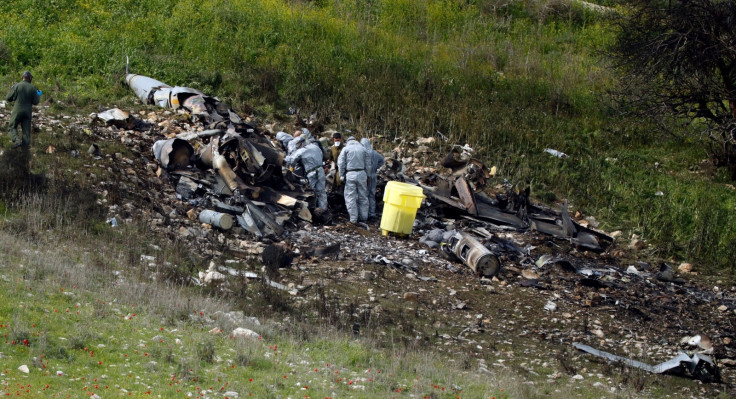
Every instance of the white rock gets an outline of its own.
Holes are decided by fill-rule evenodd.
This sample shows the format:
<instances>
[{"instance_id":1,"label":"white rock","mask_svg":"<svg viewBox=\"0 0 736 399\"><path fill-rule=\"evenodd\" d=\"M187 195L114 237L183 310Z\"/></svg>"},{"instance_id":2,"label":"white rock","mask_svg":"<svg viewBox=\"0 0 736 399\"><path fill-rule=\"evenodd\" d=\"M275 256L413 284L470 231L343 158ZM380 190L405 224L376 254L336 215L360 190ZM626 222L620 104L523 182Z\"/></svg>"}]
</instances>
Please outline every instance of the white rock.
<instances>
[{"instance_id":1,"label":"white rock","mask_svg":"<svg viewBox=\"0 0 736 399\"><path fill-rule=\"evenodd\" d=\"M238 399L239 395L237 392L233 391L228 391L224 393L224 396L230 398Z\"/></svg>"},{"instance_id":2,"label":"white rock","mask_svg":"<svg viewBox=\"0 0 736 399\"><path fill-rule=\"evenodd\" d=\"M20 371L27 374L29 373L29 369L27 365L22 365L17 369Z\"/></svg>"},{"instance_id":3,"label":"white rock","mask_svg":"<svg viewBox=\"0 0 736 399\"><path fill-rule=\"evenodd\" d=\"M582 380L585 378L582 375L578 374L577 374L572 377L571 378L575 380Z\"/></svg>"},{"instance_id":4,"label":"white rock","mask_svg":"<svg viewBox=\"0 0 736 399\"><path fill-rule=\"evenodd\" d=\"M683 263L678 266L678 271L682 273L691 273L692 271L693 265L690 263Z\"/></svg>"},{"instance_id":5,"label":"white rock","mask_svg":"<svg viewBox=\"0 0 736 399\"><path fill-rule=\"evenodd\" d=\"M57 376L63 376L64 374L64 372L60 370L56 370L58 371L56 372Z\"/></svg>"},{"instance_id":6,"label":"white rock","mask_svg":"<svg viewBox=\"0 0 736 399\"><path fill-rule=\"evenodd\" d=\"M238 327L231 332L231 336L232 336L236 338L247 338L258 339L259 335L259 334L251 330L245 328L239 327Z\"/></svg>"},{"instance_id":7,"label":"white rock","mask_svg":"<svg viewBox=\"0 0 736 399\"><path fill-rule=\"evenodd\" d=\"M626 273L631 274L638 275L639 273L639 271L632 265L627 268Z\"/></svg>"},{"instance_id":8,"label":"white rock","mask_svg":"<svg viewBox=\"0 0 736 399\"><path fill-rule=\"evenodd\" d=\"M207 283L211 283L224 281L227 277L225 275L219 272L215 271L209 271L205 274L204 278L204 282Z\"/></svg>"},{"instance_id":9,"label":"white rock","mask_svg":"<svg viewBox=\"0 0 736 399\"><path fill-rule=\"evenodd\" d=\"M553 312L555 311L557 307L556 303L552 302L553 301L549 301L545 304L544 309L548 311Z\"/></svg>"}]
</instances>

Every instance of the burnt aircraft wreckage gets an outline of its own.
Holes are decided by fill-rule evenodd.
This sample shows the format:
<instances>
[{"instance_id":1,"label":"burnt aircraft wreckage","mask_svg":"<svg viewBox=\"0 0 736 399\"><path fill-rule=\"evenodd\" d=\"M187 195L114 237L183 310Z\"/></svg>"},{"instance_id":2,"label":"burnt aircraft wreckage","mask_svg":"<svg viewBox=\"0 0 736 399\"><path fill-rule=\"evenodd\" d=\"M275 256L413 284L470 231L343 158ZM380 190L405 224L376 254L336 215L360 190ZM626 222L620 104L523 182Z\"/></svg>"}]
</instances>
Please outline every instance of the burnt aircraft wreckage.
<instances>
[{"instance_id":1,"label":"burnt aircraft wreckage","mask_svg":"<svg viewBox=\"0 0 736 399\"><path fill-rule=\"evenodd\" d=\"M261 257L270 286L301 296L311 283L289 282L289 277L306 277L305 264L334 272L328 258L369 267L371 262L397 271L419 281L435 281L435 267L457 274L472 270L480 286L493 284L494 279L545 292L557 290L565 301L591 307L602 306L645 320L657 320L672 313L663 306L682 306L669 298L688 297L683 306L698 301L709 303L718 299L714 293L704 293L672 277L672 270L649 271L636 263L641 272L626 270L615 261L619 250L611 246L613 238L597 229L565 203L553 209L530 201L530 190L501 180L476 157L468 146L450 145L444 136L403 139L385 154L386 165L379 171L377 201L379 217L386 182L397 181L420 186L424 197L408 240L392 242L373 226L367 232L350 225L336 225L341 219L339 194L333 193L326 216L314 212L315 198L299 176L283 167L284 151L275 138L275 129L239 115L222 102L195 89L173 87L149 77L129 74L125 79L141 102L171 111L147 112L146 123L157 123L135 134L137 154L151 148L157 162L146 161L147 187L160 192L148 197L156 209L158 230L199 245L207 256L224 257L223 247L229 256L245 258ZM95 116L112 127L109 131L136 130L142 122L130 113L118 110ZM716 375L706 357L693 358L679 357L663 365L687 362L689 374L696 377ZM207 275L219 271L225 280L239 276L258 278L257 273L212 265L196 284L209 284ZM391 251L394 246L425 256L431 262L425 265ZM664 305L642 304L639 292L650 290ZM618 363L628 360L595 351L591 347L575 346L579 349ZM301 258L292 270L279 276L278 269L290 266L293 257ZM649 366L628 362L644 370L665 371L662 365ZM432 157L439 149L451 147L446 157ZM216 242L223 244L214 249L203 244ZM599 343L583 336L581 343ZM555 302L543 310L554 312ZM385 149L387 140L376 142ZM557 338L565 334L547 333ZM218 230L215 236L208 225Z\"/></svg>"},{"instance_id":2,"label":"burnt aircraft wreckage","mask_svg":"<svg viewBox=\"0 0 736 399\"><path fill-rule=\"evenodd\" d=\"M220 201L218 207L213 204L214 199L227 197L229 203L248 206L252 215L237 220L253 221L256 226L242 226L250 232L259 227L278 226L271 215L282 215L294 209L300 218L311 221L308 203L312 196L299 188L297 176L285 176L282 171L284 152L272 144L268 137L260 133L255 125L238 116L231 108L214 97L208 96L198 90L179 86L173 87L152 78L140 75L128 74L125 79L130 87L144 104L154 105L190 115L193 121L205 126L205 130L183 133L175 137L156 141L152 148L155 158L163 169L176 180L178 196L194 205L219 208L222 212L241 215L244 211L236 206L232 209ZM212 169L218 173L214 176L208 176L205 172ZM258 207L265 208L263 212L253 211Z\"/></svg>"},{"instance_id":3,"label":"burnt aircraft wreckage","mask_svg":"<svg viewBox=\"0 0 736 399\"><path fill-rule=\"evenodd\" d=\"M326 222L328 218L321 215L313 221L314 199L311 191L305 191L299 176L283 167L284 152L267 131L261 132L249 118L242 118L226 104L195 89L170 85L147 76L128 74L124 80L144 104L154 105L188 115L197 128L154 142L152 150L162 170L176 187L177 197L197 208L231 215L245 231L257 238L282 235L285 231L294 230L300 222ZM528 189L491 197L483 191L491 175L484 164L468 154L463 147L455 146L440 164L452 172L446 177L437 173L409 171L398 156L387 158L387 165L380 171L377 197L381 198L384 185L390 179L420 186L427 198L417 216L416 224L427 233L440 226L437 220L460 219L473 222L476 227L471 230L449 234L442 242L445 255L465 264L479 275L490 278L500 270L498 246L493 244L491 231L509 230L522 231L531 229L566 240L586 250L602 251L613 241L611 237L575 223L568 214L566 205L559 212L530 203ZM332 195L331 208L336 208L340 200ZM477 241L470 233L482 238Z\"/></svg>"}]
</instances>

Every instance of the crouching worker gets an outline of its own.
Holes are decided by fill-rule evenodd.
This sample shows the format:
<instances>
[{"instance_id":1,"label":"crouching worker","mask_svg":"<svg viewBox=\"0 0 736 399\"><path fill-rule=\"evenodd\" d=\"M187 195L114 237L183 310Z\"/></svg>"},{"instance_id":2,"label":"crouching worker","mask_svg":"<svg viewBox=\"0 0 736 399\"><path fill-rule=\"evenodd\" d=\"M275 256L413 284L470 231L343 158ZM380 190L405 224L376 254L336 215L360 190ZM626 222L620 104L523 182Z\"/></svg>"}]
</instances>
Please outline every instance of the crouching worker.
<instances>
[{"instance_id":1,"label":"crouching worker","mask_svg":"<svg viewBox=\"0 0 736 399\"><path fill-rule=\"evenodd\" d=\"M322 152L316 144L305 142L304 137L299 136L290 143L296 149L285 158L285 163L296 166L302 165L309 183L317 199L317 207L323 210L327 210L327 198L325 184L325 175L322 166Z\"/></svg>"},{"instance_id":2,"label":"crouching worker","mask_svg":"<svg viewBox=\"0 0 736 399\"><path fill-rule=\"evenodd\" d=\"M337 163L340 177L345 184L344 197L350 220L353 223L363 222L367 220L368 216L367 171L371 166L368 154L364 147L351 136L342 150L339 155Z\"/></svg>"}]
</instances>

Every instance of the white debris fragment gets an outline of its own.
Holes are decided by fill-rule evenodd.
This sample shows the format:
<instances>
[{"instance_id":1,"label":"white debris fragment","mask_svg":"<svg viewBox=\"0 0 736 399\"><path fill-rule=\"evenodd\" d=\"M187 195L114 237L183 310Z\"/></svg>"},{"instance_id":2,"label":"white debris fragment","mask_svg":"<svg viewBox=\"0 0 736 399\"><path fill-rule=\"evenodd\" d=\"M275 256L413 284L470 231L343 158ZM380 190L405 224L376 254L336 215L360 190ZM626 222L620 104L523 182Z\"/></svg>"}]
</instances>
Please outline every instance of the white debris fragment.
<instances>
[{"instance_id":1,"label":"white debris fragment","mask_svg":"<svg viewBox=\"0 0 736 399\"><path fill-rule=\"evenodd\" d=\"M564 153L550 148L546 148L544 151L547 153L559 158L563 158L568 157L568 155Z\"/></svg>"}]
</instances>

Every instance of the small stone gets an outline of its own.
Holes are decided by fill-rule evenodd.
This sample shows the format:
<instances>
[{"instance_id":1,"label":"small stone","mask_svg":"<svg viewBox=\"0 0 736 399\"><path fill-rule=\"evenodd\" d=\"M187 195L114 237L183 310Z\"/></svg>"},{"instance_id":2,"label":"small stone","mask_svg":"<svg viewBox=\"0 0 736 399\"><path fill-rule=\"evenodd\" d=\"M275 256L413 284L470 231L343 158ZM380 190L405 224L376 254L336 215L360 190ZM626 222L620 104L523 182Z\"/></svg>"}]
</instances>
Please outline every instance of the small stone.
<instances>
[{"instance_id":1,"label":"small stone","mask_svg":"<svg viewBox=\"0 0 736 399\"><path fill-rule=\"evenodd\" d=\"M215 284L220 283L226 280L227 277L224 274L217 271L209 271L205 274L204 278L204 282L210 284Z\"/></svg>"},{"instance_id":2,"label":"small stone","mask_svg":"<svg viewBox=\"0 0 736 399\"><path fill-rule=\"evenodd\" d=\"M736 367L736 360L732 359L724 358L726 359L719 359L719 363L723 366L734 367Z\"/></svg>"},{"instance_id":3,"label":"small stone","mask_svg":"<svg viewBox=\"0 0 736 399\"><path fill-rule=\"evenodd\" d=\"M683 263L678 266L678 271L682 273L691 273L692 271L693 265L690 263Z\"/></svg>"},{"instance_id":4,"label":"small stone","mask_svg":"<svg viewBox=\"0 0 736 399\"><path fill-rule=\"evenodd\" d=\"M232 331L231 336L235 338L246 338L257 339L261 336L260 335L253 331L245 328L239 327Z\"/></svg>"},{"instance_id":5,"label":"small stone","mask_svg":"<svg viewBox=\"0 0 736 399\"><path fill-rule=\"evenodd\" d=\"M582 380L585 378L582 375L578 374L577 374L572 377L571 378L575 380Z\"/></svg>"},{"instance_id":6,"label":"small stone","mask_svg":"<svg viewBox=\"0 0 736 399\"><path fill-rule=\"evenodd\" d=\"M521 273L524 278L529 279L539 279L539 274L531 270L525 269L521 271Z\"/></svg>"},{"instance_id":7,"label":"small stone","mask_svg":"<svg viewBox=\"0 0 736 399\"><path fill-rule=\"evenodd\" d=\"M220 334L222 331L223 330L218 327L216 327L208 331L211 334Z\"/></svg>"},{"instance_id":8,"label":"small stone","mask_svg":"<svg viewBox=\"0 0 736 399\"><path fill-rule=\"evenodd\" d=\"M639 251L645 249L647 245L642 241L636 238L631 240L629 247L631 249Z\"/></svg>"},{"instance_id":9,"label":"small stone","mask_svg":"<svg viewBox=\"0 0 736 399\"><path fill-rule=\"evenodd\" d=\"M193 208L191 209L189 209L186 213L188 219L192 220L196 220L198 217L198 212Z\"/></svg>"},{"instance_id":10,"label":"small stone","mask_svg":"<svg viewBox=\"0 0 736 399\"><path fill-rule=\"evenodd\" d=\"M600 338L604 338L605 334L604 333L601 329L595 329L597 330L593 330L592 332L596 337Z\"/></svg>"},{"instance_id":11,"label":"small stone","mask_svg":"<svg viewBox=\"0 0 736 399\"><path fill-rule=\"evenodd\" d=\"M413 292L405 292L403 295L404 300L410 302L416 302L417 300L417 293Z\"/></svg>"},{"instance_id":12,"label":"small stone","mask_svg":"<svg viewBox=\"0 0 736 399\"><path fill-rule=\"evenodd\" d=\"M724 312L728 310L728 307L726 305L722 305L718 307L718 310Z\"/></svg>"},{"instance_id":13,"label":"small stone","mask_svg":"<svg viewBox=\"0 0 736 399\"><path fill-rule=\"evenodd\" d=\"M22 365L17 369L20 371L27 374L29 373L29 369L27 365Z\"/></svg>"}]
</instances>

